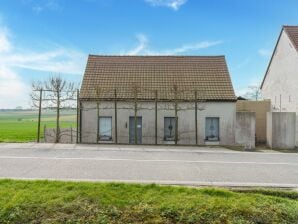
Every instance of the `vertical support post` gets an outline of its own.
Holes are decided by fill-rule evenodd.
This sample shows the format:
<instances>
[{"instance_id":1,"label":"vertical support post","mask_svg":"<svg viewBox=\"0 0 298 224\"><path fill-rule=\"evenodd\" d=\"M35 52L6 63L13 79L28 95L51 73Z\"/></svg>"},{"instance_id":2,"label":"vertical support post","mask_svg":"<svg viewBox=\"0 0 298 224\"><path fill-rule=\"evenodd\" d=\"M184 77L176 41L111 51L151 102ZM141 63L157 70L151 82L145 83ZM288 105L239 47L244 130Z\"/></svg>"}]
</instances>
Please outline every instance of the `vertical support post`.
<instances>
[{"instance_id":1,"label":"vertical support post","mask_svg":"<svg viewBox=\"0 0 298 224\"><path fill-rule=\"evenodd\" d=\"M281 103L282 97L281 93L280 95L280 113L282 110L281 106L282 108L282 101Z\"/></svg>"},{"instance_id":2,"label":"vertical support post","mask_svg":"<svg viewBox=\"0 0 298 224\"><path fill-rule=\"evenodd\" d=\"M73 130L71 125L70 129L70 133L71 131L70 136L70 142L72 145L73 141Z\"/></svg>"},{"instance_id":3,"label":"vertical support post","mask_svg":"<svg viewBox=\"0 0 298 224\"><path fill-rule=\"evenodd\" d=\"M80 118L79 123L79 128L80 126L79 133L79 142L82 143L82 104L83 103L79 102L79 120Z\"/></svg>"},{"instance_id":4,"label":"vertical support post","mask_svg":"<svg viewBox=\"0 0 298 224\"><path fill-rule=\"evenodd\" d=\"M118 137L117 122L117 91L115 88L114 93L114 99L115 97L114 101L115 117L115 142L117 145L118 141Z\"/></svg>"},{"instance_id":5,"label":"vertical support post","mask_svg":"<svg viewBox=\"0 0 298 224\"><path fill-rule=\"evenodd\" d=\"M175 84L174 88L175 102L175 145L177 145L178 139L178 107L177 103L178 105L177 100L177 87Z\"/></svg>"},{"instance_id":6,"label":"vertical support post","mask_svg":"<svg viewBox=\"0 0 298 224\"><path fill-rule=\"evenodd\" d=\"M96 139L96 143L98 143L99 139L99 102L100 94L100 90L98 87L97 92L97 132L96 130L97 135Z\"/></svg>"},{"instance_id":7,"label":"vertical support post","mask_svg":"<svg viewBox=\"0 0 298 224\"><path fill-rule=\"evenodd\" d=\"M41 118L41 114L42 98L42 94L43 90L41 89L38 91L40 92L39 103L39 107L38 120L38 124L37 137L37 141L39 144L40 140L40 132Z\"/></svg>"},{"instance_id":8,"label":"vertical support post","mask_svg":"<svg viewBox=\"0 0 298 224\"><path fill-rule=\"evenodd\" d=\"M156 89L155 94L155 145L157 145L157 129L158 131L157 126L158 123L157 122L157 115L158 107L157 109L158 103L158 92Z\"/></svg>"},{"instance_id":9,"label":"vertical support post","mask_svg":"<svg viewBox=\"0 0 298 224\"><path fill-rule=\"evenodd\" d=\"M138 138L137 133L137 87L135 87L135 91L134 96L135 94L134 103L134 138L135 136L134 142L137 146L138 143L137 138Z\"/></svg>"},{"instance_id":10,"label":"vertical support post","mask_svg":"<svg viewBox=\"0 0 298 224\"><path fill-rule=\"evenodd\" d=\"M79 94L79 90L77 90L77 117L76 121L77 123L76 127L77 125L76 130L76 142L78 145L79 141L79 128L80 124L79 123L80 111L80 107Z\"/></svg>"},{"instance_id":11,"label":"vertical support post","mask_svg":"<svg viewBox=\"0 0 298 224\"><path fill-rule=\"evenodd\" d=\"M196 137L195 135L196 142L196 146L198 143L198 131L197 116L197 108L198 110L197 105L197 91L195 91L195 133Z\"/></svg>"},{"instance_id":12,"label":"vertical support post","mask_svg":"<svg viewBox=\"0 0 298 224\"><path fill-rule=\"evenodd\" d=\"M47 143L46 134L46 125L44 125L44 142Z\"/></svg>"}]
</instances>

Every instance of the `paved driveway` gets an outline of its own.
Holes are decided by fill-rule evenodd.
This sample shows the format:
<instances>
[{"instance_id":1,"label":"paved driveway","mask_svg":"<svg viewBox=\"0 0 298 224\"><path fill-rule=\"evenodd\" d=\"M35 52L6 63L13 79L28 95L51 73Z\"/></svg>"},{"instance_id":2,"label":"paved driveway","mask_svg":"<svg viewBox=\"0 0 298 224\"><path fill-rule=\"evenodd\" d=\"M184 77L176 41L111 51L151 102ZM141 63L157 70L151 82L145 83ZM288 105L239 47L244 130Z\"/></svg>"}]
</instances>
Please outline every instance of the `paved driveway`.
<instances>
[{"instance_id":1,"label":"paved driveway","mask_svg":"<svg viewBox=\"0 0 298 224\"><path fill-rule=\"evenodd\" d=\"M84 145L38 144L0 144L0 178L35 179L76 180L101 181L116 181L150 183L175 184L200 185L235 186L249 186L298 187L298 154L292 153L278 153L274 152L270 153L240 152L232 151L222 148L175 147L135 146Z\"/></svg>"}]
</instances>

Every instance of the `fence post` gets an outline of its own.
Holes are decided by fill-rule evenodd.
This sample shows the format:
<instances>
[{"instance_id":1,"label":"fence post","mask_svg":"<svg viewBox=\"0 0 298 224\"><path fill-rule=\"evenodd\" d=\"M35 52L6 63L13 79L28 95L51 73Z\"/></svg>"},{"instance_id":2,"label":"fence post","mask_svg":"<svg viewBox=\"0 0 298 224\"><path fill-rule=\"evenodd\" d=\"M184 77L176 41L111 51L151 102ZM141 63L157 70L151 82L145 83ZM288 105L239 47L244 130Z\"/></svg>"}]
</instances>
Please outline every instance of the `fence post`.
<instances>
[{"instance_id":1,"label":"fence post","mask_svg":"<svg viewBox=\"0 0 298 224\"><path fill-rule=\"evenodd\" d=\"M197 116L197 91L195 91L195 133L196 137L195 135L196 142L196 146L198 143L198 131Z\"/></svg>"},{"instance_id":2,"label":"fence post","mask_svg":"<svg viewBox=\"0 0 298 224\"><path fill-rule=\"evenodd\" d=\"M46 125L44 125L44 142L46 143L47 142L46 135Z\"/></svg>"},{"instance_id":3,"label":"fence post","mask_svg":"<svg viewBox=\"0 0 298 224\"><path fill-rule=\"evenodd\" d=\"M79 124L80 126L79 121L79 115L80 117L79 113L80 115L79 111L79 107L80 103L79 98L79 90L77 90L77 121L76 119L77 124L76 127L77 125L76 132L76 143L80 142L79 141Z\"/></svg>"},{"instance_id":4,"label":"fence post","mask_svg":"<svg viewBox=\"0 0 298 224\"><path fill-rule=\"evenodd\" d=\"M177 145L178 139L178 112L177 103L178 105L177 100L177 87L175 84L174 88L175 102L175 145Z\"/></svg>"},{"instance_id":5,"label":"fence post","mask_svg":"<svg viewBox=\"0 0 298 224\"><path fill-rule=\"evenodd\" d=\"M71 135L71 139L70 140L72 144L73 142L73 134L72 125L70 128Z\"/></svg>"},{"instance_id":6,"label":"fence post","mask_svg":"<svg viewBox=\"0 0 298 224\"><path fill-rule=\"evenodd\" d=\"M42 98L42 94L43 90L41 89L40 88L40 92L39 107L38 119L38 123L37 138L37 143L41 142L40 141L40 130L41 118L41 114Z\"/></svg>"},{"instance_id":7,"label":"fence post","mask_svg":"<svg viewBox=\"0 0 298 224\"><path fill-rule=\"evenodd\" d=\"M137 146L138 143L137 138L138 137L137 134L137 87L135 87L135 91L134 96L135 94L134 99L134 136L135 134L134 138L135 136L134 142Z\"/></svg>"},{"instance_id":8,"label":"fence post","mask_svg":"<svg viewBox=\"0 0 298 224\"><path fill-rule=\"evenodd\" d=\"M158 107L157 109L158 103L158 92L156 89L155 94L155 145L157 145L157 129L158 131L157 126L158 123L157 122L157 111Z\"/></svg>"},{"instance_id":9,"label":"fence post","mask_svg":"<svg viewBox=\"0 0 298 224\"><path fill-rule=\"evenodd\" d=\"M96 92L97 94L97 99L98 97L97 102L97 133L96 131L97 134L96 139L96 143L98 143L99 139L99 101L100 95L100 91L99 87L96 91L98 92Z\"/></svg>"},{"instance_id":10,"label":"fence post","mask_svg":"<svg viewBox=\"0 0 298 224\"><path fill-rule=\"evenodd\" d=\"M115 88L114 93L114 99L115 97L114 102L114 106L115 112L114 110L115 116L115 142L117 145L118 141L118 137L117 122L117 91Z\"/></svg>"}]
</instances>

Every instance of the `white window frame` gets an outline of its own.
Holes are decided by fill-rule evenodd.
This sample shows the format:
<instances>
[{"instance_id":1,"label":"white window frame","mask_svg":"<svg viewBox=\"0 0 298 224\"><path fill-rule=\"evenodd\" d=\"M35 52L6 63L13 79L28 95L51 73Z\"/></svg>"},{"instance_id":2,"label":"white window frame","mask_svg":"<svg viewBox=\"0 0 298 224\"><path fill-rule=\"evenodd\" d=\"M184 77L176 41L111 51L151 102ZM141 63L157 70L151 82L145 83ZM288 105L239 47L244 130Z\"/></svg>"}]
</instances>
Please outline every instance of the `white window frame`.
<instances>
[{"instance_id":1,"label":"white window frame","mask_svg":"<svg viewBox=\"0 0 298 224\"><path fill-rule=\"evenodd\" d=\"M98 139L101 141L112 141L112 117L110 116L99 116L98 119L98 135L99 133ZM105 131L103 132L105 133L101 133L102 131L101 122L103 122L103 120L108 120L110 121L110 129ZM108 121L104 121L106 122Z\"/></svg>"},{"instance_id":2,"label":"white window frame","mask_svg":"<svg viewBox=\"0 0 298 224\"><path fill-rule=\"evenodd\" d=\"M218 117L206 117L205 120L205 141L220 141L220 118ZM211 137L213 136L207 136L207 123L208 123L207 121L208 119L217 120L218 124L217 131L217 133L218 131L217 136Z\"/></svg>"}]
</instances>

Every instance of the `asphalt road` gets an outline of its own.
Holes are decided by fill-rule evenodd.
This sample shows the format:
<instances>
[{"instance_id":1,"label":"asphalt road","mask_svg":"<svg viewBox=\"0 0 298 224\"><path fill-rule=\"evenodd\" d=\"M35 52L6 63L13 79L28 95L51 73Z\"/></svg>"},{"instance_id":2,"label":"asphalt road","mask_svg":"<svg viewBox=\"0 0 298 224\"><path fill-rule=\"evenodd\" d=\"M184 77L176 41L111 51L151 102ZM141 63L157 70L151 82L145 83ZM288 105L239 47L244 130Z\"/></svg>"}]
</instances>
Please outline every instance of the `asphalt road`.
<instances>
[{"instance_id":1,"label":"asphalt road","mask_svg":"<svg viewBox=\"0 0 298 224\"><path fill-rule=\"evenodd\" d=\"M37 144L0 144L0 178L31 179L79 180L98 181L112 181L167 184L198 185L235 186L242 186L287 187L298 188L298 154L294 153L260 152L239 152L228 150L223 148L191 147L130 146L94 145L83 145Z\"/></svg>"}]
</instances>

